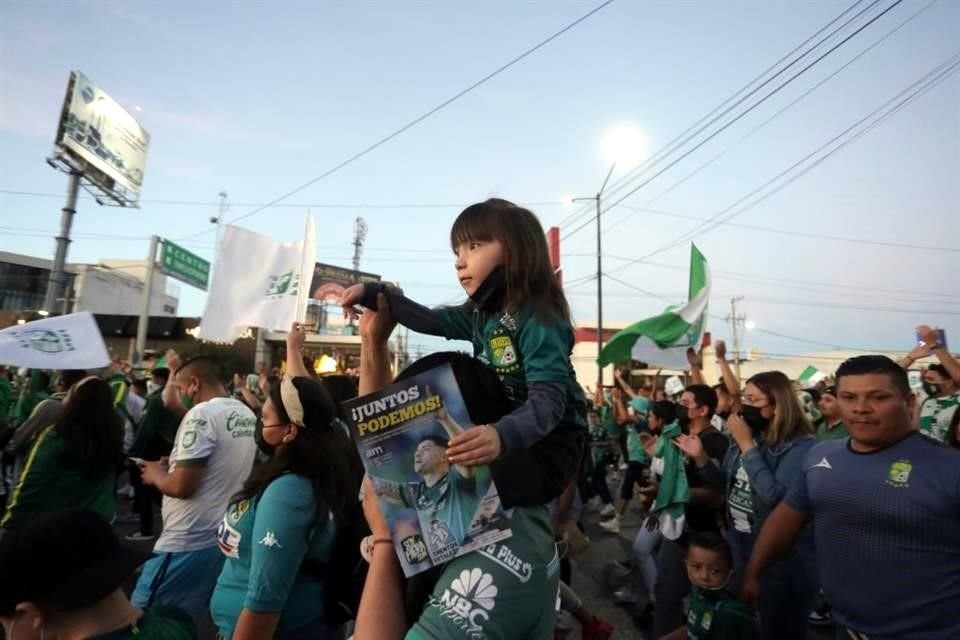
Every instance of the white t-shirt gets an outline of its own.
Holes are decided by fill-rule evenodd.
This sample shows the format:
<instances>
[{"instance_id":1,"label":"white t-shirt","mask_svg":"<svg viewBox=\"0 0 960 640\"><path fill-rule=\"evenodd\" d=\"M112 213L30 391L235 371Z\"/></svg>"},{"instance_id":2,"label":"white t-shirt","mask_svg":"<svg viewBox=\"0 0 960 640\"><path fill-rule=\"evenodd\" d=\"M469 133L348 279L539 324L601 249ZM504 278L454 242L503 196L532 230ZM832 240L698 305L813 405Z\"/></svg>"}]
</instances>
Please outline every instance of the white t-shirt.
<instances>
[{"instance_id":1,"label":"white t-shirt","mask_svg":"<svg viewBox=\"0 0 960 640\"><path fill-rule=\"evenodd\" d=\"M181 422L170 457L170 474L179 466L203 465L205 469L196 492L188 500L164 496L162 505L163 531L155 546L155 551L170 552L193 551L217 546L216 532L232 496L239 491L251 470L256 452L256 445L253 436L257 419L248 407L236 399L223 397L198 404L189 411Z\"/></svg>"}]
</instances>

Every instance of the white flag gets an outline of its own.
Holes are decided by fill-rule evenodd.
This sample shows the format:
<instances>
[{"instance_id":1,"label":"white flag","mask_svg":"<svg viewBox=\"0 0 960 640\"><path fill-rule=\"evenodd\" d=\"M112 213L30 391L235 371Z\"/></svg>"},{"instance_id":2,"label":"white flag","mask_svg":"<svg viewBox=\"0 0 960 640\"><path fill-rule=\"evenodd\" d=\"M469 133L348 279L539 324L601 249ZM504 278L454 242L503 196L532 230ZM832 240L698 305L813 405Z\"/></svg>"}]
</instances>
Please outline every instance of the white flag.
<instances>
[{"instance_id":1,"label":"white flag","mask_svg":"<svg viewBox=\"0 0 960 640\"><path fill-rule=\"evenodd\" d=\"M52 317L10 327L0 331L0 363L20 367L43 369L93 369L108 366L110 358L101 333L92 312L79 312L73 314Z\"/></svg>"},{"instance_id":2,"label":"white flag","mask_svg":"<svg viewBox=\"0 0 960 640\"><path fill-rule=\"evenodd\" d=\"M278 243L268 237L234 226L227 226L219 247L213 279L198 334L199 339L218 342L232 343L250 326L274 330L288 330L293 321L304 321L315 259L315 230L312 216L308 213L304 239L298 242Z\"/></svg>"}]
</instances>

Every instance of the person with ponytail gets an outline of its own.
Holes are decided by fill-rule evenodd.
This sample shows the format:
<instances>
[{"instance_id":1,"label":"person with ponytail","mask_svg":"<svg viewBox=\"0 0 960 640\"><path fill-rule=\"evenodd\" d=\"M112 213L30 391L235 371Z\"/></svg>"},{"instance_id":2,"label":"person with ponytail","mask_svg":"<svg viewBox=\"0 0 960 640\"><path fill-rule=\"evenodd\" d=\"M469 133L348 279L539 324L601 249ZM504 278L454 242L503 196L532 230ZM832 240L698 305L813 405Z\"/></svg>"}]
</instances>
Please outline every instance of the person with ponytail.
<instances>
[{"instance_id":1,"label":"person with ponytail","mask_svg":"<svg viewBox=\"0 0 960 640\"><path fill-rule=\"evenodd\" d=\"M332 639L334 630L323 604L326 585L323 572L306 571L305 566L330 566L339 530L345 528L358 495L362 473L361 461L340 420L338 406L320 382L309 377L284 375L269 391L254 437L266 460L255 467L240 491L232 500L218 531L218 544L226 560L211 600L211 614L222 639Z\"/></svg>"},{"instance_id":2,"label":"person with ponytail","mask_svg":"<svg viewBox=\"0 0 960 640\"><path fill-rule=\"evenodd\" d=\"M725 535L733 550L735 572L739 580L750 557L756 537L767 517L780 502L790 487L803 473L802 462L815 441L813 431L788 377L779 370L755 374L746 383L738 413L731 414L726 422L732 441L721 466L707 457L698 436L681 436L674 441L696 464L698 472L706 486L725 495L727 528ZM763 638L782 640L803 640L806 636L807 617L812 609L818 587L813 554L812 533L808 530L798 541L793 554L779 562L767 572L759 606Z\"/></svg>"}]
</instances>

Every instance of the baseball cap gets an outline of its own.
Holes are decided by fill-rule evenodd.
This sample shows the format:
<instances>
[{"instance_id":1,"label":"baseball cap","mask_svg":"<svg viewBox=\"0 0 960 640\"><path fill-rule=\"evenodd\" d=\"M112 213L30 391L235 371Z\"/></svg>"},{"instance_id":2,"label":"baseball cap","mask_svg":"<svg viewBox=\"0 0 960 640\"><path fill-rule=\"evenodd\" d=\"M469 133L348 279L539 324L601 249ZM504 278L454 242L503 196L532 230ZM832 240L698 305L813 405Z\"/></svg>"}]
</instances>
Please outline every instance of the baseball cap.
<instances>
[{"instance_id":1,"label":"baseball cap","mask_svg":"<svg viewBox=\"0 0 960 640\"><path fill-rule=\"evenodd\" d=\"M88 509L67 509L39 515L18 529L5 532L0 542L0 590L0 615L12 615L18 603L29 602L58 611L73 611L93 605L119 588L150 555L149 551L139 550L121 543L109 524L97 513Z\"/></svg>"}]
</instances>

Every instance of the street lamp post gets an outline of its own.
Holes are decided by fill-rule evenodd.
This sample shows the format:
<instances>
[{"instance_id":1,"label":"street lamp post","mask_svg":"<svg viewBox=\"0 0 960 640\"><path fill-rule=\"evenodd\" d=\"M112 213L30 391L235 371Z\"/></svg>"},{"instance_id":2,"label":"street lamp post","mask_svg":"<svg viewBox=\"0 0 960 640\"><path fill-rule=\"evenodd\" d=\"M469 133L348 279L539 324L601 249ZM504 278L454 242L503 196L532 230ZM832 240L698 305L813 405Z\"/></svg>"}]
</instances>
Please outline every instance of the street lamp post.
<instances>
[{"instance_id":1,"label":"street lamp post","mask_svg":"<svg viewBox=\"0 0 960 640\"><path fill-rule=\"evenodd\" d=\"M613 162L599 191L594 196L575 198L571 198L571 202L594 200L596 208L596 234L597 238L596 252L597 306L597 338L598 360L603 347L603 314L602 291L602 242L601 209L602 197L617 163ZM603 387L603 367L598 363L598 388Z\"/></svg>"}]
</instances>

